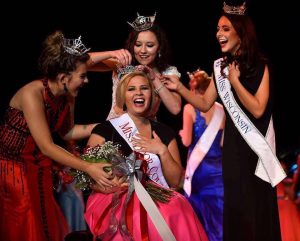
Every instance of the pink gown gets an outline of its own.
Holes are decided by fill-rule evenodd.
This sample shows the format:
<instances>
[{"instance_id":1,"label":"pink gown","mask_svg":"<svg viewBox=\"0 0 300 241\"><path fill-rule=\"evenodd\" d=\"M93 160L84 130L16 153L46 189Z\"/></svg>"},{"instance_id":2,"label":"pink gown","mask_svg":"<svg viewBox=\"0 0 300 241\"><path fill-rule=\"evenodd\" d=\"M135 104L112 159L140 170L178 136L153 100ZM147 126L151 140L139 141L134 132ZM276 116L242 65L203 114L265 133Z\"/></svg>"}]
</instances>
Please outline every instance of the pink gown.
<instances>
[{"instance_id":1,"label":"pink gown","mask_svg":"<svg viewBox=\"0 0 300 241\"><path fill-rule=\"evenodd\" d=\"M201 224L191 206L185 197L174 191L174 195L168 203L157 203L157 207L174 235L177 241L209 241ZM158 241L162 240L156 228L137 197L135 191L133 194L129 202L126 211L125 220L129 232L135 241L149 240L154 241ZM105 232L109 226L111 215L111 205L113 194L94 193L89 196L86 207L85 219L95 237ZM104 137L106 141L110 140L121 145L121 150L127 157L132 151L123 138L117 133L112 125L108 122L105 122L98 125L92 132ZM167 134L167 127L157 122L151 122L152 129L158 134L163 142L167 142L165 138ZM126 196L127 191L124 191L120 196L120 205L116 211L116 217L118 221L121 220L121 213ZM123 240L120 230L119 228L111 240ZM160 134L164 131L165 135ZM173 139L172 135L169 139Z\"/></svg>"},{"instance_id":2,"label":"pink gown","mask_svg":"<svg viewBox=\"0 0 300 241\"><path fill-rule=\"evenodd\" d=\"M187 201L181 194L175 193L174 197L166 204L160 202L157 206L160 212L173 233L177 241L209 241L202 226L189 203ZM135 193L134 193L128 207L126 214L126 222L130 233L135 241L149 240L154 241L160 241L162 240L154 225L139 201ZM94 236L101 234L108 228L111 211L110 206L112 199L112 194L92 193L87 201L85 217L88 224ZM122 203L116 213L117 220L120 220L121 214L121 207L125 200L124 192L120 199ZM113 239L114 240L123 240L119 229Z\"/></svg>"}]
</instances>

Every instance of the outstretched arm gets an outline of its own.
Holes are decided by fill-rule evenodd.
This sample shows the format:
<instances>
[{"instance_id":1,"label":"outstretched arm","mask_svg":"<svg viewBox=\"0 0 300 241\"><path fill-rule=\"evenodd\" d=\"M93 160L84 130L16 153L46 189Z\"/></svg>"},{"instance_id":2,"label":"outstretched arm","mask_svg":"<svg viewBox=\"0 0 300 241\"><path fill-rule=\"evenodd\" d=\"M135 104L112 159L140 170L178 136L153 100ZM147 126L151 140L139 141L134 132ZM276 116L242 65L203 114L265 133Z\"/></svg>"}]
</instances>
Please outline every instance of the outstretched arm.
<instances>
[{"instance_id":1,"label":"outstretched arm","mask_svg":"<svg viewBox=\"0 0 300 241\"><path fill-rule=\"evenodd\" d=\"M79 124L74 124L74 116L75 102L75 98L71 97L69 99L68 97L70 109L70 116L71 124L70 129L67 134L63 134L65 135L61 137L67 141L84 139L89 137L91 134L91 132L95 125L97 125L97 123L89 124L83 124L77 125Z\"/></svg>"},{"instance_id":2,"label":"outstretched arm","mask_svg":"<svg viewBox=\"0 0 300 241\"><path fill-rule=\"evenodd\" d=\"M160 77L156 76L156 77L152 82L154 86L156 94L160 97L161 100L169 111L173 114L175 115L179 113L181 109L181 96L177 93L166 88L163 81L165 77L164 76ZM175 75L172 75L173 78L179 78ZM169 76L170 78L172 77L170 76Z\"/></svg>"},{"instance_id":3,"label":"outstretched arm","mask_svg":"<svg viewBox=\"0 0 300 241\"><path fill-rule=\"evenodd\" d=\"M124 49L120 49L120 50L109 51L97 52L91 52L89 53L90 57L90 61L88 63L88 70L91 71L98 71L100 72L107 71L115 69L117 64L118 65L125 66L131 63L132 59L132 57L128 50Z\"/></svg>"},{"instance_id":4,"label":"outstretched arm","mask_svg":"<svg viewBox=\"0 0 300 241\"><path fill-rule=\"evenodd\" d=\"M176 115L180 112L181 108L181 99L180 95L175 92L168 89L167 89L161 79L157 76L152 82L155 90L155 93L159 96L161 100L169 111L173 114ZM176 77L177 79L177 76L173 76Z\"/></svg>"},{"instance_id":5,"label":"outstretched arm","mask_svg":"<svg viewBox=\"0 0 300 241\"><path fill-rule=\"evenodd\" d=\"M196 108L203 112L207 112L212 106L217 98L217 94L215 86L214 81L211 81L208 87L203 95L197 95L188 89L180 82L179 78L171 78L171 76L165 76L164 84L168 89L173 90L180 94L185 100L191 104Z\"/></svg>"},{"instance_id":6,"label":"outstretched arm","mask_svg":"<svg viewBox=\"0 0 300 241\"><path fill-rule=\"evenodd\" d=\"M150 67L142 65L140 65L136 67L141 71L143 71L148 74L151 80L155 90L155 92L160 99L171 113L175 115L179 113L181 109L181 98L179 94L166 88L165 87L164 83L165 77L165 75L163 76L152 69ZM175 75L167 75L171 78L179 78ZM155 111L154 115L155 115L159 105L158 105L156 110Z\"/></svg>"},{"instance_id":7,"label":"outstretched arm","mask_svg":"<svg viewBox=\"0 0 300 241\"><path fill-rule=\"evenodd\" d=\"M46 119L44 107L43 95L42 91L37 89L30 86L25 86L20 97L21 109L23 112L30 132L34 140L43 154L56 161L63 165L71 167L88 173L96 182L100 184L109 186L114 184L108 179L110 176L103 169L104 166L111 166L108 164L91 164L87 162L82 160L54 143L49 129L48 123Z\"/></svg>"},{"instance_id":8,"label":"outstretched arm","mask_svg":"<svg viewBox=\"0 0 300 241\"><path fill-rule=\"evenodd\" d=\"M65 135L63 139L66 140L78 140L88 138L91 134L91 132L93 129L97 124L98 123L94 123L92 124L75 124L71 130Z\"/></svg>"}]
</instances>

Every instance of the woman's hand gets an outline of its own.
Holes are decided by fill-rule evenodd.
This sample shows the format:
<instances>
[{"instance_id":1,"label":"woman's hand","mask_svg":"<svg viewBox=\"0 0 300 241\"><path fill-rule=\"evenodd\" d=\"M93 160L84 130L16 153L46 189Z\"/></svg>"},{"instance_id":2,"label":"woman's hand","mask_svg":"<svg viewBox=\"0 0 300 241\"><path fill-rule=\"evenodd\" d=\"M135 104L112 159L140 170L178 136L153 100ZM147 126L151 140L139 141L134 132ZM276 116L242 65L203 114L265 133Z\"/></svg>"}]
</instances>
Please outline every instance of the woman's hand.
<instances>
[{"instance_id":1,"label":"woman's hand","mask_svg":"<svg viewBox=\"0 0 300 241\"><path fill-rule=\"evenodd\" d=\"M129 51L125 49L122 49L118 50L110 51L111 57L111 58L116 59L121 66L125 66L131 64L132 58L132 57Z\"/></svg>"},{"instance_id":2,"label":"woman's hand","mask_svg":"<svg viewBox=\"0 0 300 241\"><path fill-rule=\"evenodd\" d=\"M136 151L148 152L160 155L165 152L167 148L165 144L163 144L161 140L157 134L153 130L153 137L155 138L148 138L139 134L136 134L132 139L132 144Z\"/></svg>"},{"instance_id":3,"label":"woman's hand","mask_svg":"<svg viewBox=\"0 0 300 241\"><path fill-rule=\"evenodd\" d=\"M92 163L94 164L89 164L89 165L86 170L86 171L95 181L102 189L113 186L117 185L112 181L113 177L112 172L107 172L103 169L111 167L111 164L107 163Z\"/></svg>"},{"instance_id":4,"label":"woman's hand","mask_svg":"<svg viewBox=\"0 0 300 241\"><path fill-rule=\"evenodd\" d=\"M239 82L240 72L238 64L234 63L236 62L231 62L233 63L229 64L229 71L228 78L231 84L234 86L235 83L238 82Z\"/></svg>"},{"instance_id":5,"label":"woman's hand","mask_svg":"<svg viewBox=\"0 0 300 241\"><path fill-rule=\"evenodd\" d=\"M114 193L114 192L118 191L122 191L127 189L128 187L128 183L126 182L127 178L128 177L119 177L115 176L111 181L115 184L115 186L103 187L97 184L91 185L91 189L96 192L100 192L106 194Z\"/></svg>"},{"instance_id":6,"label":"woman's hand","mask_svg":"<svg viewBox=\"0 0 300 241\"><path fill-rule=\"evenodd\" d=\"M183 85L178 76L176 75L163 75L162 78L163 76L162 82L165 86L166 87L171 90L178 91L179 88Z\"/></svg>"},{"instance_id":7,"label":"woman's hand","mask_svg":"<svg viewBox=\"0 0 300 241\"><path fill-rule=\"evenodd\" d=\"M190 80L191 80L198 76L201 70L200 69L201 68L196 69L195 71L191 72L187 72L188 75Z\"/></svg>"},{"instance_id":8,"label":"woman's hand","mask_svg":"<svg viewBox=\"0 0 300 241\"><path fill-rule=\"evenodd\" d=\"M145 65L139 65L135 67L137 68L136 69L139 71L146 73L149 77L151 81L153 81L157 78L160 78L161 76L160 74L156 72L151 68Z\"/></svg>"}]
</instances>

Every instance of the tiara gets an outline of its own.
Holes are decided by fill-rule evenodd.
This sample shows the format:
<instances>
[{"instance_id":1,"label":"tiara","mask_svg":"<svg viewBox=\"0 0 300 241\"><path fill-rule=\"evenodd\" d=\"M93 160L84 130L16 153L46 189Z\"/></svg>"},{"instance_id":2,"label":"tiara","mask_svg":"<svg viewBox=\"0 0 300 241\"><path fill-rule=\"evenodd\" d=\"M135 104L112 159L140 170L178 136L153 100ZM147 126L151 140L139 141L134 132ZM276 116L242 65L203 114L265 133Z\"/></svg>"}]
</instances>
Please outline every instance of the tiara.
<instances>
[{"instance_id":1,"label":"tiara","mask_svg":"<svg viewBox=\"0 0 300 241\"><path fill-rule=\"evenodd\" d=\"M240 6L233 6L227 5L224 1L223 6L223 10L224 12L229 14L244 15L244 14L246 10L246 2L245 2Z\"/></svg>"},{"instance_id":2,"label":"tiara","mask_svg":"<svg viewBox=\"0 0 300 241\"><path fill-rule=\"evenodd\" d=\"M124 75L125 75L136 71L136 67L132 65L128 65L124 67L121 67L117 66L117 73L119 81Z\"/></svg>"},{"instance_id":3,"label":"tiara","mask_svg":"<svg viewBox=\"0 0 300 241\"><path fill-rule=\"evenodd\" d=\"M140 16L138 12L137 14L137 18L132 22L133 23L127 22L134 30L138 32L143 31L150 29L153 25L153 24L155 20L156 14L155 12L153 16L144 17L146 16Z\"/></svg>"},{"instance_id":4,"label":"tiara","mask_svg":"<svg viewBox=\"0 0 300 241\"><path fill-rule=\"evenodd\" d=\"M80 36L76 39L69 39L63 38L63 44L64 50L68 53L72 55L79 56L83 55L84 54L90 50L90 48L87 49L84 44L83 44L81 40L81 36Z\"/></svg>"}]
</instances>

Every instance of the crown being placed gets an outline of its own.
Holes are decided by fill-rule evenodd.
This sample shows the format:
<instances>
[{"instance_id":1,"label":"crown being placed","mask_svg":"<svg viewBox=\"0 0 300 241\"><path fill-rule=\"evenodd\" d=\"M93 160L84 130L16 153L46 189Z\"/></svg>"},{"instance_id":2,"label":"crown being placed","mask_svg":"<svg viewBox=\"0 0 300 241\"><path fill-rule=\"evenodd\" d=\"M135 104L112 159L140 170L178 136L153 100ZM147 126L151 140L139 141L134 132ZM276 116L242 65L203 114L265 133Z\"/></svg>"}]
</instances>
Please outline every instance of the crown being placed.
<instances>
[{"instance_id":1,"label":"crown being placed","mask_svg":"<svg viewBox=\"0 0 300 241\"><path fill-rule=\"evenodd\" d=\"M76 39L69 39L63 38L63 46L66 52L73 55L78 56L80 56L84 54L90 50L90 48L87 49L84 44L83 44L81 40L81 36L80 36Z\"/></svg>"},{"instance_id":2,"label":"crown being placed","mask_svg":"<svg viewBox=\"0 0 300 241\"><path fill-rule=\"evenodd\" d=\"M224 1L223 6L223 10L224 12L229 14L244 15L246 10L246 2L245 2L240 6L233 6L227 5Z\"/></svg>"},{"instance_id":3,"label":"crown being placed","mask_svg":"<svg viewBox=\"0 0 300 241\"><path fill-rule=\"evenodd\" d=\"M136 71L136 67L132 65L128 65L124 67L121 67L117 66L117 71L119 81L124 75L125 75Z\"/></svg>"},{"instance_id":4,"label":"crown being placed","mask_svg":"<svg viewBox=\"0 0 300 241\"><path fill-rule=\"evenodd\" d=\"M153 16L144 17L146 16L140 16L138 12L137 15L138 17L132 23L128 22L127 22L134 30L138 32L143 31L150 29L153 25L153 24L155 20L156 14L155 12Z\"/></svg>"}]
</instances>

